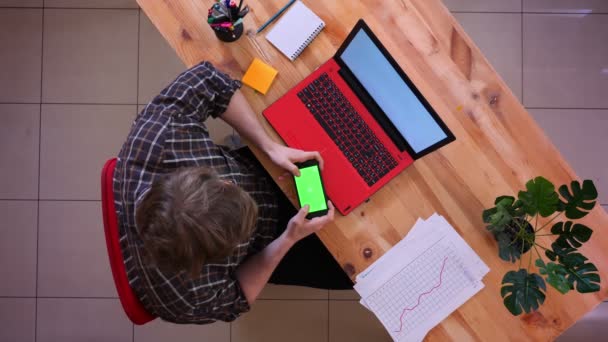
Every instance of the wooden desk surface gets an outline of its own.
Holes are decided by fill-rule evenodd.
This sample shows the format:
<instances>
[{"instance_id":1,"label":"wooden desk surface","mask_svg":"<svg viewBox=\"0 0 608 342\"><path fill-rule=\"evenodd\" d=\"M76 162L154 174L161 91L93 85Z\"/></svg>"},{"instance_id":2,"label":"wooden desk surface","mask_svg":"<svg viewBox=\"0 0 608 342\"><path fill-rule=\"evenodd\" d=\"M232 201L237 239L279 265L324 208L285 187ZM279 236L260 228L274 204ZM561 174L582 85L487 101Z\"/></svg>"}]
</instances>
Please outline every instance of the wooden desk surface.
<instances>
[{"instance_id":1,"label":"wooden desk surface","mask_svg":"<svg viewBox=\"0 0 608 342\"><path fill-rule=\"evenodd\" d=\"M206 23L207 10L214 1L188 0L172 1L138 0L140 6L185 63L190 67L206 59L239 80L255 56L279 69L277 78L265 97L244 86L243 91L270 135L281 141L261 116L261 111L326 60L331 57L359 18L364 19L419 88L457 137L455 142L417 161L347 217L340 217L320 234L322 240L347 272L353 277L403 237L418 217L427 217L436 211L446 217L492 270L483 280L487 287L430 333L427 339L435 341L496 340L552 340L608 295L608 234L602 230L608 228L608 217L599 204L583 221L597 232L582 251L595 263L603 277L601 292L584 295L571 292L563 297L549 286L545 304L538 313L513 317L503 306L499 291L503 274L517 266L498 259L495 240L485 229L481 217L482 210L491 206L498 195L517 193L529 179L541 175L560 185L578 177L498 75L457 22L439 0L370 0L352 1L342 0L322 1L304 0L328 25L295 62L291 62L266 41L263 34L256 36L250 32L234 43L220 43ZM245 31L253 31L285 4L285 0L248 0L252 12L244 19ZM277 176L282 172L255 151L272 175ZM293 183L280 184L295 203ZM366 258L362 252L371 249L371 256Z\"/></svg>"}]
</instances>

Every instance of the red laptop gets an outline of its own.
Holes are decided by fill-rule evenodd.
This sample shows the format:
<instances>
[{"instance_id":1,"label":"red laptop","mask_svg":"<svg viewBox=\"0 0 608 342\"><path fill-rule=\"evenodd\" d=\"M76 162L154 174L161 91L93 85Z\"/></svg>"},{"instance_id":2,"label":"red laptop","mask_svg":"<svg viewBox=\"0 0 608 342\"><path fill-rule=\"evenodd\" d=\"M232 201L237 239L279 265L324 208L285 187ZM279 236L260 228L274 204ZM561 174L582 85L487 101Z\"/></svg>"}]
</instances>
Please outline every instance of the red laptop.
<instances>
[{"instance_id":1,"label":"red laptop","mask_svg":"<svg viewBox=\"0 0 608 342\"><path fill-rule=\"evenodd\" d=\"M327 194L339 212L346 215L417 159L455 140L454 136L363 20L359 20L335 55L264 111L263 114L287 145L298 149L319 151L325 162L322 178Z\"/></svg>"}]
</instances>

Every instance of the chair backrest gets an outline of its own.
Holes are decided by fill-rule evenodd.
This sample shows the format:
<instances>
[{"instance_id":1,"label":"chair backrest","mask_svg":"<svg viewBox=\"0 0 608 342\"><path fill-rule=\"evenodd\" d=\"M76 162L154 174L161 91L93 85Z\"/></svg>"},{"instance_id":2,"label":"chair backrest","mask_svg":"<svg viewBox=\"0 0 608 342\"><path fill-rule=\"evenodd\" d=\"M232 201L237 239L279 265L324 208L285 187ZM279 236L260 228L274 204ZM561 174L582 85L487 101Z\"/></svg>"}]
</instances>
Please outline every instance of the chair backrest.
<instances>
[{"instance_id":1,"label":"chair backrest","mask_svg":"<svg viewBox=\"0 0 608 342\"><path fill-rule=\"evenodd\" d=\"M106 162L103 168L101 179L102 207L106 244L115 285L123 308L129 319L135 324L140 325L157 318L146 311L129 284L120 246L118 223L114 202L113 183L113 176L116 163L116 158L112 158Z\"/></svg>"}]
</instances>

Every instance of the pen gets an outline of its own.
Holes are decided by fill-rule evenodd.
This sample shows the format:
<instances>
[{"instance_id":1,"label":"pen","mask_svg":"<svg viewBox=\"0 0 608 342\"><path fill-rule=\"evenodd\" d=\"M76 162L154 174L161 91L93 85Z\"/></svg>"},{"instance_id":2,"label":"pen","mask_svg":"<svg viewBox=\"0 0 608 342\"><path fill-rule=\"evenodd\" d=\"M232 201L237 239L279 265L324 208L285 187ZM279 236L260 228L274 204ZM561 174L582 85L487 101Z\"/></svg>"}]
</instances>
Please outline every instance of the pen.
<instances>
[{"instance_id":1,"label":"pen","mask_svg":"<svg viewBox=\"0 0 608 342\"><path fill-rule=\"evenodd\" d=\"M233 24L229 22L222 22L224 23L210 24L211 27L216 27L229 28L233 26Z\"/></svg>"},{"instance_id":2,"label":"pen","mask_svg":"<svg viewBox=\"0 0 608 342\"><path fill-rule=\"evenodd\" d=\"M286 10L297 0L291 0L282 8L267 21L256 31L256 34L260 33L262 31L270 24L275 20Z\"/></svg>"}]
</instances>

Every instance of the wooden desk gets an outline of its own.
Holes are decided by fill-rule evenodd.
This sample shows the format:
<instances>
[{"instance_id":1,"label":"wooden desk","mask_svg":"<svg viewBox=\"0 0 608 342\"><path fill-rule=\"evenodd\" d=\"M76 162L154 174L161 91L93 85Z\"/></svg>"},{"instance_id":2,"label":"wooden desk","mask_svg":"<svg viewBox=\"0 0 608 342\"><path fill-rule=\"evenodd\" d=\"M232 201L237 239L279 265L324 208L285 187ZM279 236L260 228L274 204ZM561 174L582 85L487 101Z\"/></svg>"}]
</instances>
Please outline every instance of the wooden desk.
<instances>
[{"instance_id":1,"label":"wooden desk","mask_svg":"<svg viewBox=\"0 0 608 342\"><path fill-rule=\"evenodd\" d=\"M364 204L346 217L340 217L320 234L322 240L352 278L403 237L418 217L427 217L435 211L445 216L492 270L483 280L487 287L431 332L427 338L434 341L497 340L552 340L607 296L608 268L608 217L599 205L583 221L597 232L585 246L584 252L596 265L603 276L601 292L581 296L572 292L564 297L549 287L546 301L540 312L514 317L503 307L499 291L504 273L517 267L498 259L495 240L485 229L481 219L481 210L491 206L498 195L517 193L529 179L541 175L560 185L578 177L498 75L465 32L439 0L303 1L328 24L322 33L293 64L266 41L264 35L256 36L250 32L235 43L220 43L206 23L207 10L214 1L188 0L177 1L138 0L141 7L186 64L190 66L207 59L239 80L254 57L259 57L279 70L278 76L266 97L244 86L243 91L257 114L334 54L359 17L364 19L419 88L457 137L455 142L417 161ZM244 19L246 30L254 30L285 4L284 0L247 0L253 11ZM282 172L255 151L272 175L277 176ZM284 183L281 187L295 203L293 184ZM280 140L260 114L260 118L271 137Z\"/></svg>"}]
</instances>

